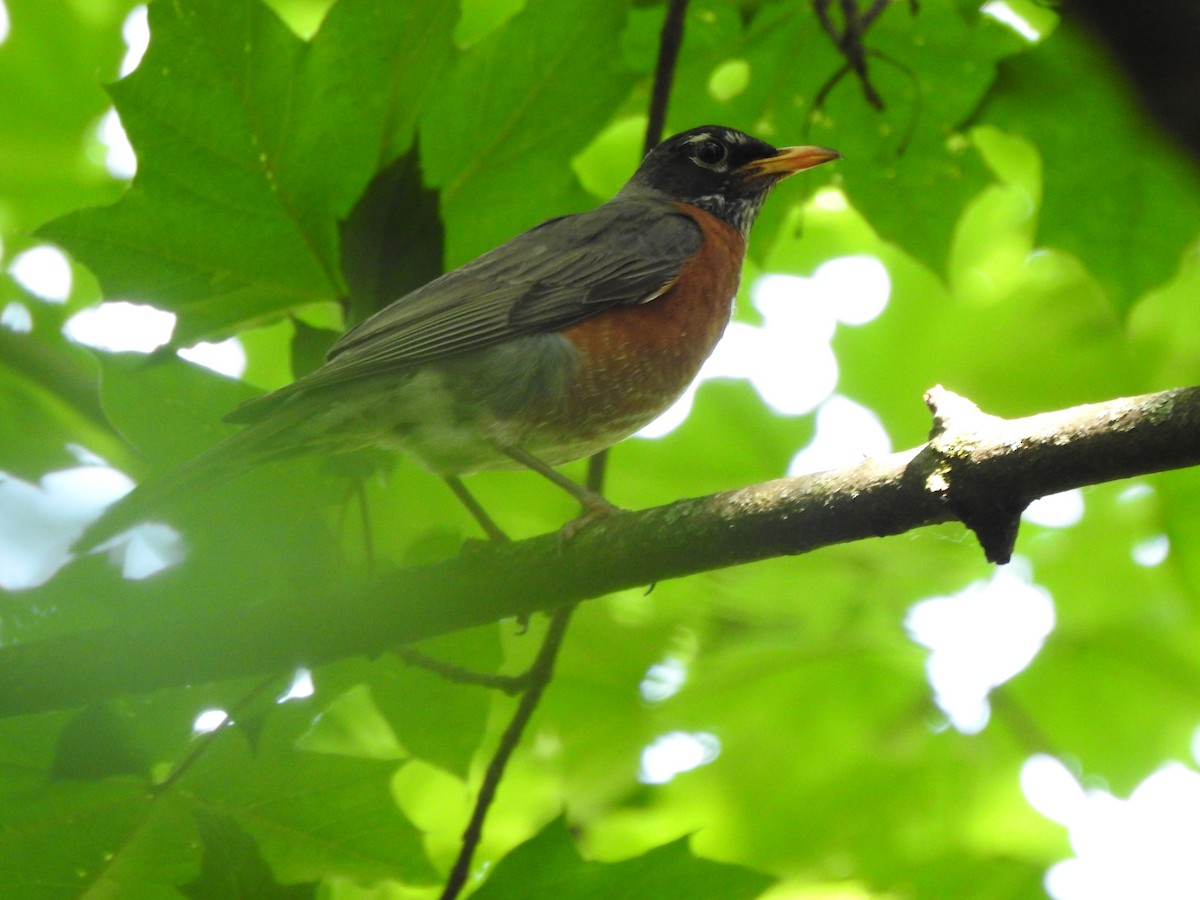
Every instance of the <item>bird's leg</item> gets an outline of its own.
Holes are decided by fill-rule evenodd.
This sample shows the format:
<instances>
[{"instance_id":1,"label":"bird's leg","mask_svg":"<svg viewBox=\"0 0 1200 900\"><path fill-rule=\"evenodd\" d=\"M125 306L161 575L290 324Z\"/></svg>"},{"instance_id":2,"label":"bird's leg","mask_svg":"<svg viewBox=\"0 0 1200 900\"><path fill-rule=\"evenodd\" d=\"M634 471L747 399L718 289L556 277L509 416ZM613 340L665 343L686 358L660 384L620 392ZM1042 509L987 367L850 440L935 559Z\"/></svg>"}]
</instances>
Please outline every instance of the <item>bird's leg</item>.
<instances>
[{"instance_id":1,"label":"bird's leg","mask_svg":"<svg viewBox=\"0 0 1200 900\"><path fill-rule=\"evenodd\" d=\"M447 485L485 532L490 540L494 542L506 542L509 538L500 528L457 476L447 475L442 477Z\"/></svg>"},{"instance_id":2,"label":"bird's leg","mask_svg":"<svg viewBox=\"0 0 1200 900\"><path fill-rule=\"evenodd\" d=\"M564 538L572 537L587 525L598 519L616 514L621 510L598 493L570 479L528 452L514 445L498 445L498 449L519 463L544 477L569 493L579 501L583 508L583 514L562 527L561 533Z\"/></svg>"},{"instance_id":3,"label":"bird's leg","mask_svg":"<svg viewBox=\"0 0 1200 900\"><path fill-rule=\"evenodd\" d=\"M499 450L522 465L541 475L569 493L579 501L587 513L595 512L601 515L612 514L620 510L599 494L567 477L535 456L515 445L500 445Z\"/></svg>"}]
</instances>

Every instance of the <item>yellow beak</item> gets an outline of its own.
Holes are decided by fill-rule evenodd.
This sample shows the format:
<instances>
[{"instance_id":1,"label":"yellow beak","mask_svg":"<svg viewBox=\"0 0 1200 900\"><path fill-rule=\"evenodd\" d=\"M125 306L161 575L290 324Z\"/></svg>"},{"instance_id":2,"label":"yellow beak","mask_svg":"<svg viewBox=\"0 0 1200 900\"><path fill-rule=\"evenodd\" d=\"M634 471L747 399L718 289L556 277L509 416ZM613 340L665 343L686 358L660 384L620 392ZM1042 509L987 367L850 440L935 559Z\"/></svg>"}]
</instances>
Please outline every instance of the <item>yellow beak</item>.
<instances>
[{"instance_id":1,"label":"yellow beak","mask_svg":"<svg viewBox=\"0 0 1200 900\"><path fill-rule=\"evenodd\" d=\"M795 146L782 148L773 156L755 160L742 166L741 171L753 176L776 176L783 178L836 159L842 159L841 154L834 150L816 146Z\"/></svg>"}]
</instances>

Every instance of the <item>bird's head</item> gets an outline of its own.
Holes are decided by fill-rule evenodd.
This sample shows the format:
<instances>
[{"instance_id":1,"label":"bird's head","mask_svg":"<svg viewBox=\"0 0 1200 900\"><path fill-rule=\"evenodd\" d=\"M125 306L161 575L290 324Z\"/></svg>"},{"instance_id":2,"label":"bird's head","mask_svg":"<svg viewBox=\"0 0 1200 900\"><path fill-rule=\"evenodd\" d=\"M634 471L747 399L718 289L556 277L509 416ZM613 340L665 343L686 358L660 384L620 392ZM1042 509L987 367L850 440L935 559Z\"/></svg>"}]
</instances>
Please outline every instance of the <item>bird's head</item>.
<instances>
[{"instance_id":1,"label":"bird's head","mask_svg":"<svg viewBox=\"0 0 1200 900\"><path fill-rule=\"evenodd\" d=\"M730 127L710 125L691 129L665 140L647 155L621 192L655 192L674 200L697 206L719 217L746 234L772 187L786 177L840 157L835 150L812 146L776 147Z\"/></svg>"}]
</instances>

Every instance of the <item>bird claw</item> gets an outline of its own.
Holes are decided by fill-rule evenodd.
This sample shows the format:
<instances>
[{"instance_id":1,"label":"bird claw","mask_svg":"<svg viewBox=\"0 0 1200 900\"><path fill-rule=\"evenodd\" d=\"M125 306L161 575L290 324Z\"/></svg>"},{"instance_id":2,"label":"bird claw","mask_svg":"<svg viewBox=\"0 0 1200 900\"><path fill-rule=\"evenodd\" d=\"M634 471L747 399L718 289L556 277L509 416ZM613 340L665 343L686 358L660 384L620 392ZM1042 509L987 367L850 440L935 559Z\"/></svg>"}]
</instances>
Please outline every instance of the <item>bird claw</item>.
<instances>
[{"instance_id":1,"label":"bird claw","mask_svg":"<svg viewBox=\"0 0 1200 900\"><path fill-rule=\"evenodd\" d=\"M584 510L583 514L569 521L559 529L558 536L560 549L583 530L597 521L619 514L624 511L598 495L594 495L584 501Z\"/></svg>"}]
</instances>

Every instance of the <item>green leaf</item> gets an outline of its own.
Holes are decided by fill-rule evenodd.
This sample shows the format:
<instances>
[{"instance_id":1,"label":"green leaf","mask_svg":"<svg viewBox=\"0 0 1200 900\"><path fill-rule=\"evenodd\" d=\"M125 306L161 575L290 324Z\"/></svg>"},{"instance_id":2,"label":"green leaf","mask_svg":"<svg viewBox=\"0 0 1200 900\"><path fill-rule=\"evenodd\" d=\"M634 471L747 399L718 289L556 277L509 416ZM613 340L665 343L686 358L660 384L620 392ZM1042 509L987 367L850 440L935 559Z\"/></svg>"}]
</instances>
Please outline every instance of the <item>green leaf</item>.
<instances>
[{"instance_id":1,"label":"green leaf","mask_svg":"<svg viewBox=\"0 0 1200 900\"><path fill-rule=\"evenodd\" d=\"M85 8L48 4L35 0L7 0L5 6L11 27L0 54L0 93L5 112L0 117L0 195L3 199L2 227L13 232L27 231L50 216L57 215L82 204L111 202L123 186L110 177L98 158L93 130L108 104L98 80L115 77L124 48L119 25L137 0L95 0Z\"/></svg>"},{"instance_id":2,"label":"green leaf","mask_svg":"<svg viewBox=\"0 0 1200 900\"><path fill-rule=\"evenodd\" d=\"M682 897L719 900L749 900L760 895L773 882L770 877L746 868L699 858L689 852L685 838L655 849L637 858L614 863L585 862L579 855L561 818L499 862L483 887L472 896L485 900L554 898L558 900L601 900L634 897Z\"/></svg>"},{"instance_id":3,"label":"green leaf","mask_svg":"<svg viewBox=\"0 0 1200 900\"><path fill-rule=\"evenodd\" d=\"M1179 637L1145 623L1095 627L1081 635L1070 629L1051 637L1037 661L1010 686L1010 698L1015 704L1017 721L1039 728L1054 753L1077 763L1085 776L1100 774L1115 793L1126 794L1166 759L1186 758L1195 732L1195 708L1200 699L1200 659L1196 653L1197 629ZM1079 702L1080 685L1087 699L1086 707ZM1117 741L1113 726L1118 722L1122 739Z\"/></svg>"},{"instance_id":4,"label":"green leaf","mask_svg":"<svg viewBox=\"0 0 1200 900\"><path fill-rule=\"evenodd\" d=\"M310 726L314 710L304 701L290 701L272 711L253 755L237 733L226 734L198 763L180 787L205 810L229 819L254 838L278 881L287 885L335 876L371 881L386 879L430 881L434 875L424 853L419 832L399 813L389 787L396 763L297 750L294 741Z\"/></svg>"},{"instance_id":5,"label":"green leaf","mask_svg":"<svg viewBox=\"0 0 1200 900\"><path fill-rule=\"evenodd\" d=\"M421 121L421 159L427 180L440 190L446 233L446 260L456 266L549 217L577 211L592 204L576 182L568 162L601 129L631 85L631 76L620 68L619 36L624 21L625 3L612 0L533 0L504 28L465 51L437 86L438 103L431 105Z\"/></svg>"},{"instance_id":6,"label":"green leaf","mask_svg":"<svg viewBox=\"0 0 1200 900\"><path fill-rule=\"evenodd\" d=\"M1200 481L1195 472L1186 470L1181 472L1162 473L1154 481L1163 498L1162 531L1168 538L1171 549L1171 565L1177 571L1179 580L1194 608L1200 607L1200 520L1193 513L1200 505Z\"/></svg>"},{"instance_id":7,"label":"green leaf","mask_svg":"<svg viewBox=\"0 0 1200 900\"><path fill-rule=\"evenodd\" d=\"M171 897L171 886L195 875L199 862L191 819L186 809L169 798L152 799L145 778L122 777L83 781L73 780L48 781L44 768L51 758L45 747L36 756L30 754L36 741L46 744L62 726L65 716L58 714L9 720L3 723L0 744L6 748L0 770L0 895L43 900L80 896Z\"/></svg>"},{"instance_id":8,"label":"green leaf","mask_svg":"<svg viewBox=\"0 0 1200 900\"><path fill-rule=\"evenodd\" d=\"M416 757L440 767L466 781L470 772L470 765L482 741L492 703L493 689L455 680L416 663L411 664L388 652L371 661L355 659L319 668L314 674L315 700L324 710L302 742L303 748L374 759ZM421 644L419 650L437 664L475 675L491 675L502 659L494 626L457 633Z\"/></svg>"},{"instance_id":9,"label":"green leaf","mask_svg":"<svg viewBox=\"0 0 1200 900\"><path fill-rule=\"evenodd\" d=\"M258 0L188 0L151 5L152 42L138 70L112 87L112 95L139 156L139 172L132 189L115 206L75 213L43 228L42 234L64 245L94 270L108 296L144 300L180 313L176 341L185 344L302 304L342 294L337 226L375 171L406 150L426 89L447 56L453 9L441 2L384 3L379 0L351 0L338 4L310 45L297 38Z\"/></svg>"},{"instance_id":10,"label":"green leaf","mask_svg":"<svg viewBox=\"0 0 1200 900\"><path fill-rule=\"evenodd\" d=\"M283 887L276 881L260 855L252 838L234 822L222 816L201 812L199 816L199 831L204 846L201 871L197 878L180 888L181 893L193 900L229 900L233 898L260 898L264 900L303 900L316 897L316 886L312 884L300 884Z\"/></svg>"},{"instance_id":11,"label":"green leaf","mask_svg":"<svg viewBox=\"0 0 1200 900\"><path fill-rule=\"evenodd\" d=\"M233 432L235 428L220 421L239 403L258 393L245 385L183 360L168 351L147 356L141 353L105 354L99 357L102 368L102 402L109 418L130 443L161 469L174 468Z\"/></svg>"},{"instance_id":12,"label":"green leaf","mask_svg":"<svg viewBox=\"0 0 1200 900\"><path fill-rule=\"evenodd\" d=\"M0 326L0 418L5 424L6 436L0 443L0 470L33 481L50 470L65 467L78 461L69 446L80 442L101 453L120 453L120 442L110 429L97 400L98 369L92 353L71 343L62 333L63 311L26 295L10 295L7 299L0 293L0 305L19 304L28 311L33 324L29 333L18 333Z\"/></svg>"},{"instance_id":13,"label":"green leaf","mask_svg":"<svg viewBox=\"0 0 1200 900\"><path fill-rule=\"evenodd\" d=\"M183 566L194 587L206 583L213 587L227 578L229 558L240 558L246 569L236 589L200 593L199 601L234 605L252 601L258 591L276 593L291 580L278 566L296 574L285 550L289 548L305 561L306 578L321 580L342 571L339 548L330 539L329 516L347 504L347 480L337 475L323 458L310 458L255 468L201 484L175 498L169 496L158 508L143 511L150 521L165 521L183 531L190 554ZM175 468L230 434L236 428L221 422L224 415L255 392L247 386L170 355L113 354L102 357L104 405L111 421L148 460L134 469L155 483L171 483ZM171 593L171 586L165 584L147 588Z\"/></svg>"},{"instance_id":14,"label":"green leaf","mask_svg":"<svg viewBox=\"0 0 1200 900\"><path fill-rule=\"evenodd\" d=\"M443 229L438 209L438 194L422 185L417 153L415 148L377 174L342 225L343 268L350 292L348 320L358 322L402 296L442 274Z\"/></svg>"},{"instance_id":15,"label":"green leaf","mask_svg":"<svg viewBox=\"0 0 1200 900\"><path fill-rule=\"evenodd\" d=\"M466 780L469 774L471 762L482 740L491 705L491 692L488 688L454 683L443 675L425 670L418 665L404 664L394 656L384 655L372 668L370 683L372 695L394 729L403 746L416 756L440 766ZM441 663L458 666L477 674L492 675L501 659L495 626L455 634L423 644L420 649Z\"/></svg>"},{"instance_id":16,"label":"green leaf","mask_svg":"<svg viewBox=\"0 0 1200 900\"><path fill-rule=\"evenodd\" d=\"M280 102L299 68L302 44L259 0L218 3L197 0L180 4L155 3L150 8L151 45L137 70L110 89L139 160L139 172L130 191L114 206L72 214L42 229L43 235L65 246L96 273L107 296L154 303L189 315L178 336L184 341L298 302L322 299L335 287L328 259L317 258L308 242L303 215L290 215L287 195L275 187L275 171L287 133L290 105Z\"/></svg>"},{"instance_id":17,"label":"green leaf","mask_svg":"<svg viewBox=\"0 0 1200 900\"><path fill-rule=\"evenodd\" d=\"M66 726L60 735L50 773L53 780L98 780L106 777L126 775L143 776L149 771L149 761L132 744L128 724L106 706L98 705L82 710Z\"/></svg>"},{"instance_id":18,"label":"green leaf","mask_svg":"<svg viewBox=\"0 0 1200 900\"><path fill-rule=\"evenodd\" d=\"M937 272L943 269L956 222L964 204L984 187L988 173L962 132L991 87L999 61L1023 48L1018 38L988 15L968 21L948 0L920 5L918 14L911 15L906 4L892 4L866 35L865 42L876 53L869 57L871 80L886 105L881 112L869 107L853 77L848 74L829 95L821 116L833 122L836 136L831 138L847 160L839 167L850 202L867 217L878 234Z\"/></svg>"},{"instance_id":19,"label":"green leaf","mask_svg":"<svg viewBox=\"0 0 1200 900\"><path fill-rule=\"evenodd\" d=\"M1170 279L1178 265L1182 248L1200 232L1200 180L1193 165L1151 124L1101 48L1065 25L1046 40L1045 52L1030 53L1005 63L995 90L982 109L981 119L1032 141L1044 159L1045 194L1039 221L1040 242L1073 253L1099 278L1116 310L1126 312L1145 291Z\"/></svg>"}]
</instances>

